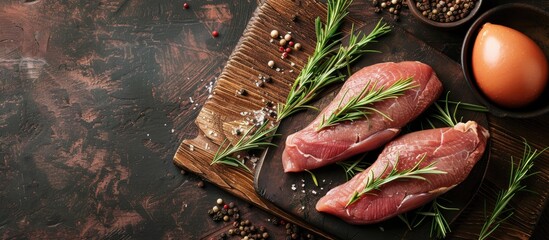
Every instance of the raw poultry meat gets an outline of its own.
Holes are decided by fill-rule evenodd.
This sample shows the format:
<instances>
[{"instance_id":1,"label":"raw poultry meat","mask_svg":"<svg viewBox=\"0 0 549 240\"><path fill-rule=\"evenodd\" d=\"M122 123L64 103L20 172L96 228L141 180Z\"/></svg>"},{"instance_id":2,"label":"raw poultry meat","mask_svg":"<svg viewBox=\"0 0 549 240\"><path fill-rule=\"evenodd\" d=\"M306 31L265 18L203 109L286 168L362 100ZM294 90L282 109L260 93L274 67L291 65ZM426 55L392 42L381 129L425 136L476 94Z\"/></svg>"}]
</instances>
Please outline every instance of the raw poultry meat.
<instances>
[{"instance_id":1,"label":"raw poultry meat","mask_svg":"<svg viewBox=\"0 0 549 240\"><path fill-rule=\"evenodd\" d=\"M338 94L326 108L319 114L317 118L305 128L287 137L282 159L284 172L295 172L314 169L323 166L345 159L356 154L366 152L380 147L392 139L399 133L401 128L419 115L436 100L442 91L442 85L431 67L420 62L408 62L395 63L391 62L377 64L366 67L353 74L346 82ZM373 113L366 119L345 122L318 131L317 127L324 117L335 111L339 105L347 103L351 97L359 95L362 89L371 81L375 81L378 88L382 86L388 87L399 80L408 78L413 77L413 82L417 87L406 91L402 96L373 104L373 107L391 118L391 120L378 113Z\"/></svg>"},{"instance_id":2,"label":"raw poultry meat","mask_svg":"<svg viewBox=\"0 0 549 240\"><path fill-rule=\"evenodd\" d=\"M378 158L370 167L347 182L332 189L316 203L316 210L334 215L352 224L367 224L379 222L423 205L441 194L446 192L464 180L478 160L482 157L489 137L488 131L473 121L465 123L459 123L453 127L433 129L414 132L401 136L388 144ZM411 179L389 182L378 189L364 194L355 202L346 206L354 193L361 191L369 180L369 176L385 178L394 166L398 172L410 169L421 160L419 168L422 168L434 162L433 166L445 174L426 174L422 175L427 180Z\"/></svg>"}]
</instances>

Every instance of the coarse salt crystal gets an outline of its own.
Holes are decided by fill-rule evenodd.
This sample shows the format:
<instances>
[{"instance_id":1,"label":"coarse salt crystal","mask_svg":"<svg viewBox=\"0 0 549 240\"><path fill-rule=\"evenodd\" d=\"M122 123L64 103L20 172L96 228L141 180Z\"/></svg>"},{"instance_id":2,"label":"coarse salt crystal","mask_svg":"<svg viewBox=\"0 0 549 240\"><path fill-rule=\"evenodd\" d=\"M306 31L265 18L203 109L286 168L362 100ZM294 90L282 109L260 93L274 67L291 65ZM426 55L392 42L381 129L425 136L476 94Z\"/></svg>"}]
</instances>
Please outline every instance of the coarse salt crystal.
<instances>
[{"instance_id":1,"label":"coarse salt crystal","mask_svg":"<svg viewBox=\"0 0 549 240\"><path fill-rule=\"evenodd\" d=\"M189 145L189 149L190 151L194 151L194 146L190 144Z\"/></svg>"},{"instance_id":2,"label":"coarse salt crystal","mask_svg":"<svg viewBox=\"0 0 549 240\"><path fill-rule=\"evenodd\" d=\"M315 195L318 193L314 190L312 190L312 194Z\"/></svg>"},{"instance_id":3,"label":"coarse salt crystal","mask_svg":"<svg viewBox=\"0 0 549 240\"><path fill-rule=\"evenodd\" d=\"M292 184L291 189L294 191L297 189L295 184Z\"/></svg>"}]
</instances>

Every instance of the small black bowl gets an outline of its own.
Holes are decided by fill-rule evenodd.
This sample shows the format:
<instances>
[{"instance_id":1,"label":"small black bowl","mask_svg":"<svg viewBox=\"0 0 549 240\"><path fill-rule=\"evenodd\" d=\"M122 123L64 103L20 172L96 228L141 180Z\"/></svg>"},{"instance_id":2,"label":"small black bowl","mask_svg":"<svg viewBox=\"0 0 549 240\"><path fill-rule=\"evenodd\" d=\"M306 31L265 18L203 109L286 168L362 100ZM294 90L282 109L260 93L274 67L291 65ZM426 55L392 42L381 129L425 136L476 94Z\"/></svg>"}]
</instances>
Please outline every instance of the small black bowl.
<instances>
[{"instance_id":1,"label":"small black bowl","mask_svg":"<svg viewBox=\"0 0 549 240\"><path fill-rule=\"evenodd\" d=\"M441 28L451 29L462 26L468 22L477 14L483 1L481 0L475 0L475 4L473 7L465 17L459 20L452 22L445 23L432 20L424 16L421 10L416 7L416 2L420 0L407 0L408 7L413 15L423 23L434 27Z\"/></svg>"},{"instance_id":2,"label":"small black bowl","mask_svg":"<svg viewBox=\"0 0 549 240\"><path fill-rule=\"evenodd\" d=\"M549 55L549 13L530 5L516 3L512 3L495 7L482 15L472 24L465 37L462 48L461 57L461 62L463 71L468 84L473 93L478 100L487 107L491 114L498 117L526 118L538 116L549 112L549 86L546 86L545 90L537 100L525 107L514 109L506 108L499 106L488 99L477 86L472 69L472 50L477 36L483 25L488 22L509 27L519 31L531 38L542 50L547 58Z\"/></svg>"}]
</instances>

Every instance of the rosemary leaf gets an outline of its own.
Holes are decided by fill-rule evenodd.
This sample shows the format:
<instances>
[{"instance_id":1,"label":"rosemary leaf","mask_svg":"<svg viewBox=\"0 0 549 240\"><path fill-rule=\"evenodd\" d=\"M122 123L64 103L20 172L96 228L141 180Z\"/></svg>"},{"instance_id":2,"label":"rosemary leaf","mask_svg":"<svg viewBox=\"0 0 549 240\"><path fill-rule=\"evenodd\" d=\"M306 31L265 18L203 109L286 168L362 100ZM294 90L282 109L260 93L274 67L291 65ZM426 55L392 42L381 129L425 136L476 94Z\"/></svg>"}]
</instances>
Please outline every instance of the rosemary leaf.
<instances>
[{"instance_id":1,"label":"rosemary leaf","mask_svg":"<svg viewBox=\"0 0 549 240\"><path fill-rule=\"evenodd\" d=\"M310 174L314 184L318 187L319 185L315 174L311 171L306 169L307 170L304 170Z\"/></svg>"},{"instance_id":2,"label":"rosemary leaf","mask_svg":"<svg viewBox=\"0 0 549 240\"><path fill-rule=\"evenodd\" d=\"M233 145L227 144L227 147L223 147L228 140L223 141L215 155L210 165L222 163L228 165L236 167L242 167L251 173L251 170L243 163L239 159L232 157L234 153L255 149L260 149L275 145L269 141L270 138L276 135L277 126L275 126L268 128L269 121L265 121L262 125L258 126L254 126L247 130L239 140Z\"/></svg>"},{"instance_id":3,"label":"rosemary leaf","mask_svg":"<svg viewBox=\"0 0 549 240\"><path fill-rule=\"evenodd\" d=\"M327 127L334 126L342 122L351 121L366 118L371 114L375 112L392 121L390 117L371 106L374 104L389 99L393 99L404 94L404 92L417 87L417 85L414 85L412 76L407 78L399 80L394 83L390 86L386 88L384 86L377 88L376 83L371 81L369 81L358 95L349 99L347 103L342 106L342 102L345 98L346 92L344 93L338 106L335 111L331 113L328 117L323 116L322 120L316 130L319 131Z\"/></svg>"},{"instance_id":4,"label":"rosemary leaf","mask_svg":"<svg viewBox=\"0 0 549 240\"><path fill-rule=\"evenodd\" d=\"M446 237L447 233L451 232L449 224L443 215L442 210L451 211L458 211L458 208L454 208L446 207L440 204L437 199L432 201L431 208L430 212L418 212L416 213L425 217L432 217L430 232L430 237L432 238L436 237L438 239ZM424 220L422 219L420 222Z\"/></svg>"},{"instance_id":5,"label":"rosemary leaf","mask_svg":"<svg viewBox=\"0 0 549 240\"><path fill-rule=\"evenodd\" d=\"M490 215L487 218L482 228L478 239L481 240L486 239L491 234L507 219L514 213L508 209L508 205L517 192L525 190L526 186L522 184L522 181L530 176L537 174L537 172L529 173L534 164L534 160L544 152L549 149L549 146L540 151L536 149L532 150L532 147L524 140L524 151L522 159L519 161L518 166L514 167L512 156L511 159L511 163L512 165L510 173L509 185L508 188L503 190L499 193L495 203L494 209Z\"/></svg>"},{"instance_id":6,"label":"rosemary leaf","mask_svg":"<svg viewBox=\"0 0 549 240\"><path fill-rule=\"evenodd\" d=\"M420 160L410 169L399 171L395 168L398 164L398 156L393 166L388 175L384 177L380 176L375 177L372 171L366 179L364 188L360 192L356 191L353 194L346 205L346 207L352 204L361 198L365 194L370 194L374 190L379 190L381 186L386 184L397 180L408 179L428 180L421 175L430 174L446 174L446 172L438 170L435 166L436 162L433 162L426 166L422 168L419 167L420 163L425 159L426 155L425 153ZM386 172L389 166L388 162L383 172L382 173Z\"/></svg>"},{"instance_id":7,"label":"rosemary leaf","mask_svg":"<svg viewBox=\"0 0 549 240\"><path fill-rule=\"evenodd\" d=\"M363 161L363 160L366 155L364 155L360 158L355 160L349 160L337 162L336 164L342 167L345 172L346 177L347 181L349 180L357 174L365 170L370 164L367 163Z\"/></svg>"},{"instance_id":8,"label":"rosemary leaf","mask_svg":"<svg viewBox=\"0 0 549 240\"><path fill-rule=\"evenodd\" d=\"M431 115L431 117L438 120L447 126L451 127L455 126L458 122L462 121L462 117L458 120L456 116L458 109L462 109L467 110L479 112L487 112L488 110L483 106L474 104L466 103L451 101L449 99L450 91L448 91L444 100L440 100L434 103L433 105L437 113ZM430 124L432 128L435 128L434 124L427 118L428 123ZM455 105L454 109L451 112L449 104Z\"/></svg>"}]
</instances>

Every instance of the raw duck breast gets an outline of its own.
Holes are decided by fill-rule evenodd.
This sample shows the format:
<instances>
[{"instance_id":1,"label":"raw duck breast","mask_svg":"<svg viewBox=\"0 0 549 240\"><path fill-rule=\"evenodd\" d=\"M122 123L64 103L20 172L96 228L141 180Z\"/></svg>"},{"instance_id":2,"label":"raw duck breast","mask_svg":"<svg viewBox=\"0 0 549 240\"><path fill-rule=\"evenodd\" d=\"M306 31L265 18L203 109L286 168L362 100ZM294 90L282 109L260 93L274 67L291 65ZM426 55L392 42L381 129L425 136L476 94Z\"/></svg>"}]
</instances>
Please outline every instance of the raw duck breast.
<instances>
[{"instance_id":1,"label":"raw duck breast","mask_svg":"<svg viewBox=\"0 0 549 240\"><path fill-rule=\"evenodd\" d=\"M387 144L383 151L375 162L370 167L347 182L330 190L316 205L316 210L334 215L351 224L368 224L382 221L425 204L441 194L449 190L464 180L478 160L482 157L489 135L488 131L473 121L461 123L452 128L444 128L425 130L404 135ZM396 162L396 171L410 170L420 160L420 169L434 162L435 169L445 172L445 174L427 174L421 175L428 180L414 179L397 180L383 185L377 190L364 194L355 202L346 206L355 191L361 191L368 180L368 176L373 174L374 178L387 176Z\"/></svg>"},{"instance_id":2,"label":"raw duck breast","mask_svg":"<svg viewBox=\"0 0 549 240\"><path fill-rule=\"evenodd\" d=\"M351 156L378 148L392 139L399 133L401 128L419 115L438 98L442 90L442 85L431 67L422 62L382 63L363 68L351 76L342 87L339 93L325 109L305 128L287 137L282 159L284 172L295 172L314 169L345 159ZM324 115L328 116L337 109L340 103L344 105L351 98L359 94L369 81L376 82L376 89L382 86L388 87L397 81L409 78L413 77L415 88L405 91L404 94L394 99L390 99L373 104L374 108L389 116L393 120L390 120L378 113L373 113L366 119L346 122L317 131L317 127L322 120Z\"/></svg>"}]
</instances>

